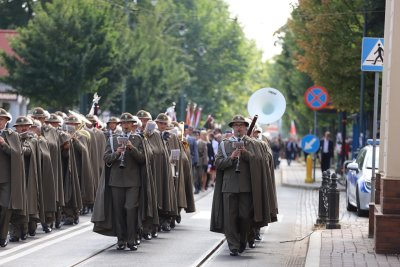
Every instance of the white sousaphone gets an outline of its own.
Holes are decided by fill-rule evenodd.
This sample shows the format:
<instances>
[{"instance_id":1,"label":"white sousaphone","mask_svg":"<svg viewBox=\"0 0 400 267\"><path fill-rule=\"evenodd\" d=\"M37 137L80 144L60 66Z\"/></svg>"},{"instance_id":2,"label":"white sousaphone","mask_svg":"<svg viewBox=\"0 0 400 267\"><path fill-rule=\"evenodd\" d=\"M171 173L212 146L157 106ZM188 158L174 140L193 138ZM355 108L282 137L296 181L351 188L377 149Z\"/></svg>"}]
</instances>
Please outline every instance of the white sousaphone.
<instances>
[{"instance_id":1,"label":"white sousaphone","mask_svg":"<svg viewBox=\"0 0 400 267\"><path fill-rule=\"evenodd\" d=\"M285 111L286 107L286 102L285 98L279 90L272 88L261 88L255 92L251 95L249 100L247 109L251 117L258 115L258 123L263 124L270 124L277 121L281 118Z\"/></svg>"}]
</instances>

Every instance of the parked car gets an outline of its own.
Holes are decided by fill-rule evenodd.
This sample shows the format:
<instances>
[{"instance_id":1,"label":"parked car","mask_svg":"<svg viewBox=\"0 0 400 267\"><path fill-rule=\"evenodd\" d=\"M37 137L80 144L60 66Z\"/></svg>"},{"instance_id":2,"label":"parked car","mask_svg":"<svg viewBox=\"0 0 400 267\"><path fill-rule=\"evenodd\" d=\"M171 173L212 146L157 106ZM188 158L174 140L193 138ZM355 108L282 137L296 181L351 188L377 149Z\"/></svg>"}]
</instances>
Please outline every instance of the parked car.
<instances>
[{"instance_id":1,"label":"parked car","mask_svg":"<svg viewBox=\"0 0 400 267\"><path fill-rule=\"evenodd\" d=\"M357 211L357 215L360 216L368 214L369 209L369 205L371 198L371 185L373 153L373 141L368 139L367 145L360 150L355 160L347 164L346 181L346 190L347 210L352 211ZM375 174L378 170L379 162L379 139L376 143L375 168Z\"/></svg>"}]
</instances>

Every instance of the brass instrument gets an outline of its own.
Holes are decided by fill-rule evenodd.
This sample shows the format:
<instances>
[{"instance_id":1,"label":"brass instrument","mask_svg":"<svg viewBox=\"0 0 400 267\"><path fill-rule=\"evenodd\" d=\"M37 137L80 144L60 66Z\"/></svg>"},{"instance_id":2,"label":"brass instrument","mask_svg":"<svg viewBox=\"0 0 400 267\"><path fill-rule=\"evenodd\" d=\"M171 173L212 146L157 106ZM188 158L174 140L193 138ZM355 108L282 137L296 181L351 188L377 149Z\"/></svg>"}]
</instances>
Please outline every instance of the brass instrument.
<instances>
[{"instance_id":1,"label":"brass instrument","mask_svg":"<svg viewBox=\"0 0 400 267\"><path fill-rule=\"evenodd\" d=\"M183 146L186 152L187 151L189 150L189 144L185 138L184 135L184 122L182 121L183 122L179 122L179 126L181 133L181 137L180 135L181 139L180 137Z\"/></svg>"},{"instance_id":2,"label":"brass instrument","mask_svg":"<svg viewBox=\"0 0 400 267\"><path fill-rule=\"evenodd\" d=\"M233 142L233 149L234 147L237 151L238 150L244 147L244 142L242 141L236 141L238 142ZM235 171L236 173L240 173L240 154L239 154L236 165ZM239 133L238 139L239 138L241 138Z\"/></svg>"},{"instance_id":3,"label":"brass instrument","mask_svg":"<svg viewBox=\"0 0 400 267\"><path fill-rule=\"evenodd\" d=\"M177 166L177 161L179 161L180 155L180 149L171 149L171 152L170 157L173 167L173 175L175 179L177 179L179 175L179 172Z\"/></svg>"},{"instance_id":4,"label":"brass instrument","mask_svg":"<svg viewBox=\"0 0 400 267\"><path fill-rule=\"evenodd\" d=\"M119 158L120 162L119 168L123 169L124 168L126 167L125 162L124 156L125 154L126 145L129 140L129 138L126 134L122 136L118 136L117 139L118 144L122 146L124 150L121 154Z\"/></svg>"}]
</instances>

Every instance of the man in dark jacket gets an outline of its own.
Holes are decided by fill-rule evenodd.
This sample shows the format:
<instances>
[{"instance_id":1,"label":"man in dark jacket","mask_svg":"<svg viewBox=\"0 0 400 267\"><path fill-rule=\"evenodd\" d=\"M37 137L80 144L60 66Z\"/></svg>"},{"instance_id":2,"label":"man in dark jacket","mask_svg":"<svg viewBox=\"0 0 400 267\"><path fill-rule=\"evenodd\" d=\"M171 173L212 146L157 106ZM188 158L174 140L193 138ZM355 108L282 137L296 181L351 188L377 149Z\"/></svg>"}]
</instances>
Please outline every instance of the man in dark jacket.
<instances>
[{"instance_id":1,"label":"man in dark jacket","mask_svg":"<svg viewBox=\"0 0 400 267\"><path fill-rule=\"evenodd\" d=\"M320 148L319 148L321 164L321 171L323 172L330 169L331 161L334 155L333 153L334 149L333 141L330 139L331 135L329 131L326 131L323 138L320 141Z\"/></svg>"}]
</instances>

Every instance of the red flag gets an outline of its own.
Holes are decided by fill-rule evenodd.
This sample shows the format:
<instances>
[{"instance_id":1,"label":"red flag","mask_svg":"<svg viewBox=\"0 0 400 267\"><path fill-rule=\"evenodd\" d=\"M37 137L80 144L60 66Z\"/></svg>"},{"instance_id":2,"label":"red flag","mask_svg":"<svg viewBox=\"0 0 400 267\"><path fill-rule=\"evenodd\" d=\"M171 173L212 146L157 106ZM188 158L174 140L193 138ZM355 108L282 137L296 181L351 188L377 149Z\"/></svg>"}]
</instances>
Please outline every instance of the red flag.
<instances>
[{"instance_id":1,"label":"red flag","mask_svg":"<svg viewBox=\"0 0 400 267\"><path fill-rule=\"evenodd\" d=\"M186 125L190 125L191 113L192 108L191 107L191 103L189 102L186 109L186 114L185 123Z\"/></svg>"},{"instance_id":2,"label":"red flag","mask_svg":"<svg viewBox=\"0 0 400 267\"><path fill-rule=\"evenodd\" d=\"M296 136L297 134L295 123L292 119L290 129L290 135L292 136Z\"/></svg>"}]
</instances>

